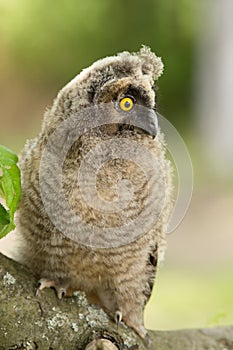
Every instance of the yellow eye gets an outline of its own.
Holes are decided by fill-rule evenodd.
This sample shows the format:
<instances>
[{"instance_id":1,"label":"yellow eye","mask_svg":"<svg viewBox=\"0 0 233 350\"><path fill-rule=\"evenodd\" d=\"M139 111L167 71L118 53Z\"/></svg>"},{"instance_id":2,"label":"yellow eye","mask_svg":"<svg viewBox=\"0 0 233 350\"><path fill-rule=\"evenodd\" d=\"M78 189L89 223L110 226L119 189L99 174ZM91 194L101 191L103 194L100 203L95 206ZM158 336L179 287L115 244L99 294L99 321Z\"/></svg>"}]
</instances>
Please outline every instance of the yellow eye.
<instances>
[{"instance_id":1,"label":"yellow eye","mask_svg":"<svg viewBox=\"0 0 233 350\"><path fill-rule=\"evenodd\" d=\"M125 97L121 99L120 102L120 108L124 111L129 111L133 108L134 102L132 98L128 97Z\"/></svg>"}]
</instances>

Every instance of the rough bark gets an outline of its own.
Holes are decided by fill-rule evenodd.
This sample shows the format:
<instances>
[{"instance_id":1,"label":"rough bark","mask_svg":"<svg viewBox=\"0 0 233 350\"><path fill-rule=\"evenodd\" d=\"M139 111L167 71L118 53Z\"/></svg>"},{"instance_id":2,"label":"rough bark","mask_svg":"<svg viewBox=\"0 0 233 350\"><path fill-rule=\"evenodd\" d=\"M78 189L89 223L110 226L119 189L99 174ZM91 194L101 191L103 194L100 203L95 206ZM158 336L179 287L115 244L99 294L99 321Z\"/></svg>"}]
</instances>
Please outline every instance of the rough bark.
<instances>
[{"instance_id":1,"label":"rough bark","mask_svg":"<svg viewBox=\"0 0 233 350\"><path fill-rule=\"evenodd\" d=\"M129 349L133 350L140 349L146 349L145 345L137 335L123 324L117 329L115 324L102 310L88 303L83 292L78 292L73 298L67 298L61 301L57 299L55 292L51 289L42 291L39 296L35 296L35 279L24 267L0 254L0 350L11 349L22 349L71 350L85 349L89 350L98 349L107 349L118 350ZM152 344L150 349L171 350L233 350L233 326L207 329L170 331L150 331Z\"/></svg>"}]
</instances>

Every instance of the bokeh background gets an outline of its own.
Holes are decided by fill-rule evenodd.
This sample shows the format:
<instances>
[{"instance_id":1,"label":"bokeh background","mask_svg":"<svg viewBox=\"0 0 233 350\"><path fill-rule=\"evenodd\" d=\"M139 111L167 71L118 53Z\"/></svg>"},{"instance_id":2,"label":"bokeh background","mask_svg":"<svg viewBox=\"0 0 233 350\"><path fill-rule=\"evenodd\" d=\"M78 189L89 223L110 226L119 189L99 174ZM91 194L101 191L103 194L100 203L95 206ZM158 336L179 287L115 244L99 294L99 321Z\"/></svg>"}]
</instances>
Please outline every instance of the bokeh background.
<instances>
[{"instance_id":1,"label":"bokeh background","mask_svg":"<svg viewBox=\"0 0 233 350\"><path fill-rule=\"evenodd\" d=\"M27 139L34 137L39 131L42 117L46 107L50 106L59 89L78 73L97 59L125 50L137 51L142 44L149 45L164 61L165 71L159 82L158 100L159 112L173 123L187 144L193 164L195 180L192 201L188 212L182 223L168 238L167 257L159 273L152 297L146 309L145 321L148 328L167 329L233 324L233 125L233 2L229 0L178 0L134 0L122 1L104 0L98 1L84 0L33 0L0 0L0 142L18 153ZM0 242L0 250L11 256L15 255L14 235L10 234Z\"/></svg>"}]
</instances>

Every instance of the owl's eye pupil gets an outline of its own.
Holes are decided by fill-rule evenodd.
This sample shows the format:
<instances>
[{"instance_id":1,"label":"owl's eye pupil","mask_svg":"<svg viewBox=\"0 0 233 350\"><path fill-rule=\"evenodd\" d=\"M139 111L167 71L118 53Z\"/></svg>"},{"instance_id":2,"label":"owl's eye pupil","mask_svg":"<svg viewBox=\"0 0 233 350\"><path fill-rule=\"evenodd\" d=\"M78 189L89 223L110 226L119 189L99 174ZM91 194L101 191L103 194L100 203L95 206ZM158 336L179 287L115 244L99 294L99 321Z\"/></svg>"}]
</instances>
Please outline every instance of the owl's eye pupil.
<instances>
[{"instance_id":1,"label":"owl's eye pupil","mask_svg":"<svg viewBox=\"0 0 233 350\"><path fill-rule=\"evenodd\" d=\"M133 98L129 97L125 97L121 99L119 104L121 109L122 110L126 112L130 111L133 108L134 102Z\"/></svg>"}]
</instances>

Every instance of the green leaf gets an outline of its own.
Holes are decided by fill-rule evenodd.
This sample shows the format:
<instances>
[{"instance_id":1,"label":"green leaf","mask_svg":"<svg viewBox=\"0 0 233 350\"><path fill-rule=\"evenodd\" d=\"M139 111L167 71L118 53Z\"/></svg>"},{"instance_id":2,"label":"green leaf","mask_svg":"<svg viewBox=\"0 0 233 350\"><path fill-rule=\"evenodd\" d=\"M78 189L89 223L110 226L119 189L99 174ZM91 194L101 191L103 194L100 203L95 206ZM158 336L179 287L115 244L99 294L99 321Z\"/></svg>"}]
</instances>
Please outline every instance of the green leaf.
<instances>
[{"instance_id":1,"label":"green leaf","mask_svg":"<svg viewBox=\"0 0 233 350\"><path fill-rule=\"evenodd\" d=\"M10 223L10 219L9 214L2 204L0 204L0 224L5 225L9 224Z\"/></svg>"},{"instance_id":2,"label":"green leaf","mask_svg":"<svg viewBox=\"0 0 233 350\"><path fill-rule=\"evenodd\" d=\"M4 237L8 233L15 228L14 219L14 215L20 198L21 192L20 170L17 165L18 157L10 150L4 146L0 145L0 196L5 199L6 207L7 205L8 210L0 203L0 238Z\"/></svg>"},{"instance_id":3,"label":"green leaf","mask_svg":"<svg viewBox=\"0 0 233 350\"><path fill-rule=\"evenodd\" d=\"M17 166L13 164L9 167L5 168L2 169L3 173L2 180L2 187L5 194L5 199L7 207L10 209L10 214L14 214L16 210L18 202L20 197L21 191L20 176L20 172Z\"/></svg>"},{"instance_id":4,"label":"green leaf","mask_svg":"<svg viewBox=\"0 0 233 350\"><path fill-rule=\"evenodd\" d=\"M0 176L0 197L3 197L4 195L4 191L2 185L2 176Z\"/></svg>"},{"instance_id":5,"label":"green leaf","mask_svg":"<svg viewBox=\"0 0 233 350\"><path fill-rule=\"evenodd\" d=\"M12 222L11 222L7 225L2 225L0 222L0 238L2 238L7 235L10 231L14 230L15 226L16 225Z\"/></svg>"},{"instance_id":6,"label":"green leaf","mask_svg":"<svg viewBox=\"0 0 233 350\"><path fill-rule=\"evenodd\" d=\"M8 212L1 203L0 205L0 238L1 238L7 235L10 231L14 230L15 226L14 222L12 220L11 222L10 216Z\"/></svg>"},{"instance_id":7,"label":"green leaf","mask_svg":"<svg viewBox=\"0 0 233 350\"><path fill-rule=\"evenodd\" d=\"M2 204L0 204L0 238L4 237L5 235L15 228L15 227L14 223L10 220L10 217L8 211L4 208Z\"/></svg>"},{"instance_id":8,"label":"green leaf","mask_svg":"<svg viewBox=\"0 0 233 350\"><path fill-rule=\"evenodd\" d=\"M18 162L18 158L16 154L12 151L6 147L2 145L0 145L0 166L5 165L5 166L8 165L14 164Z\"/></svg>"}]
</instances>

